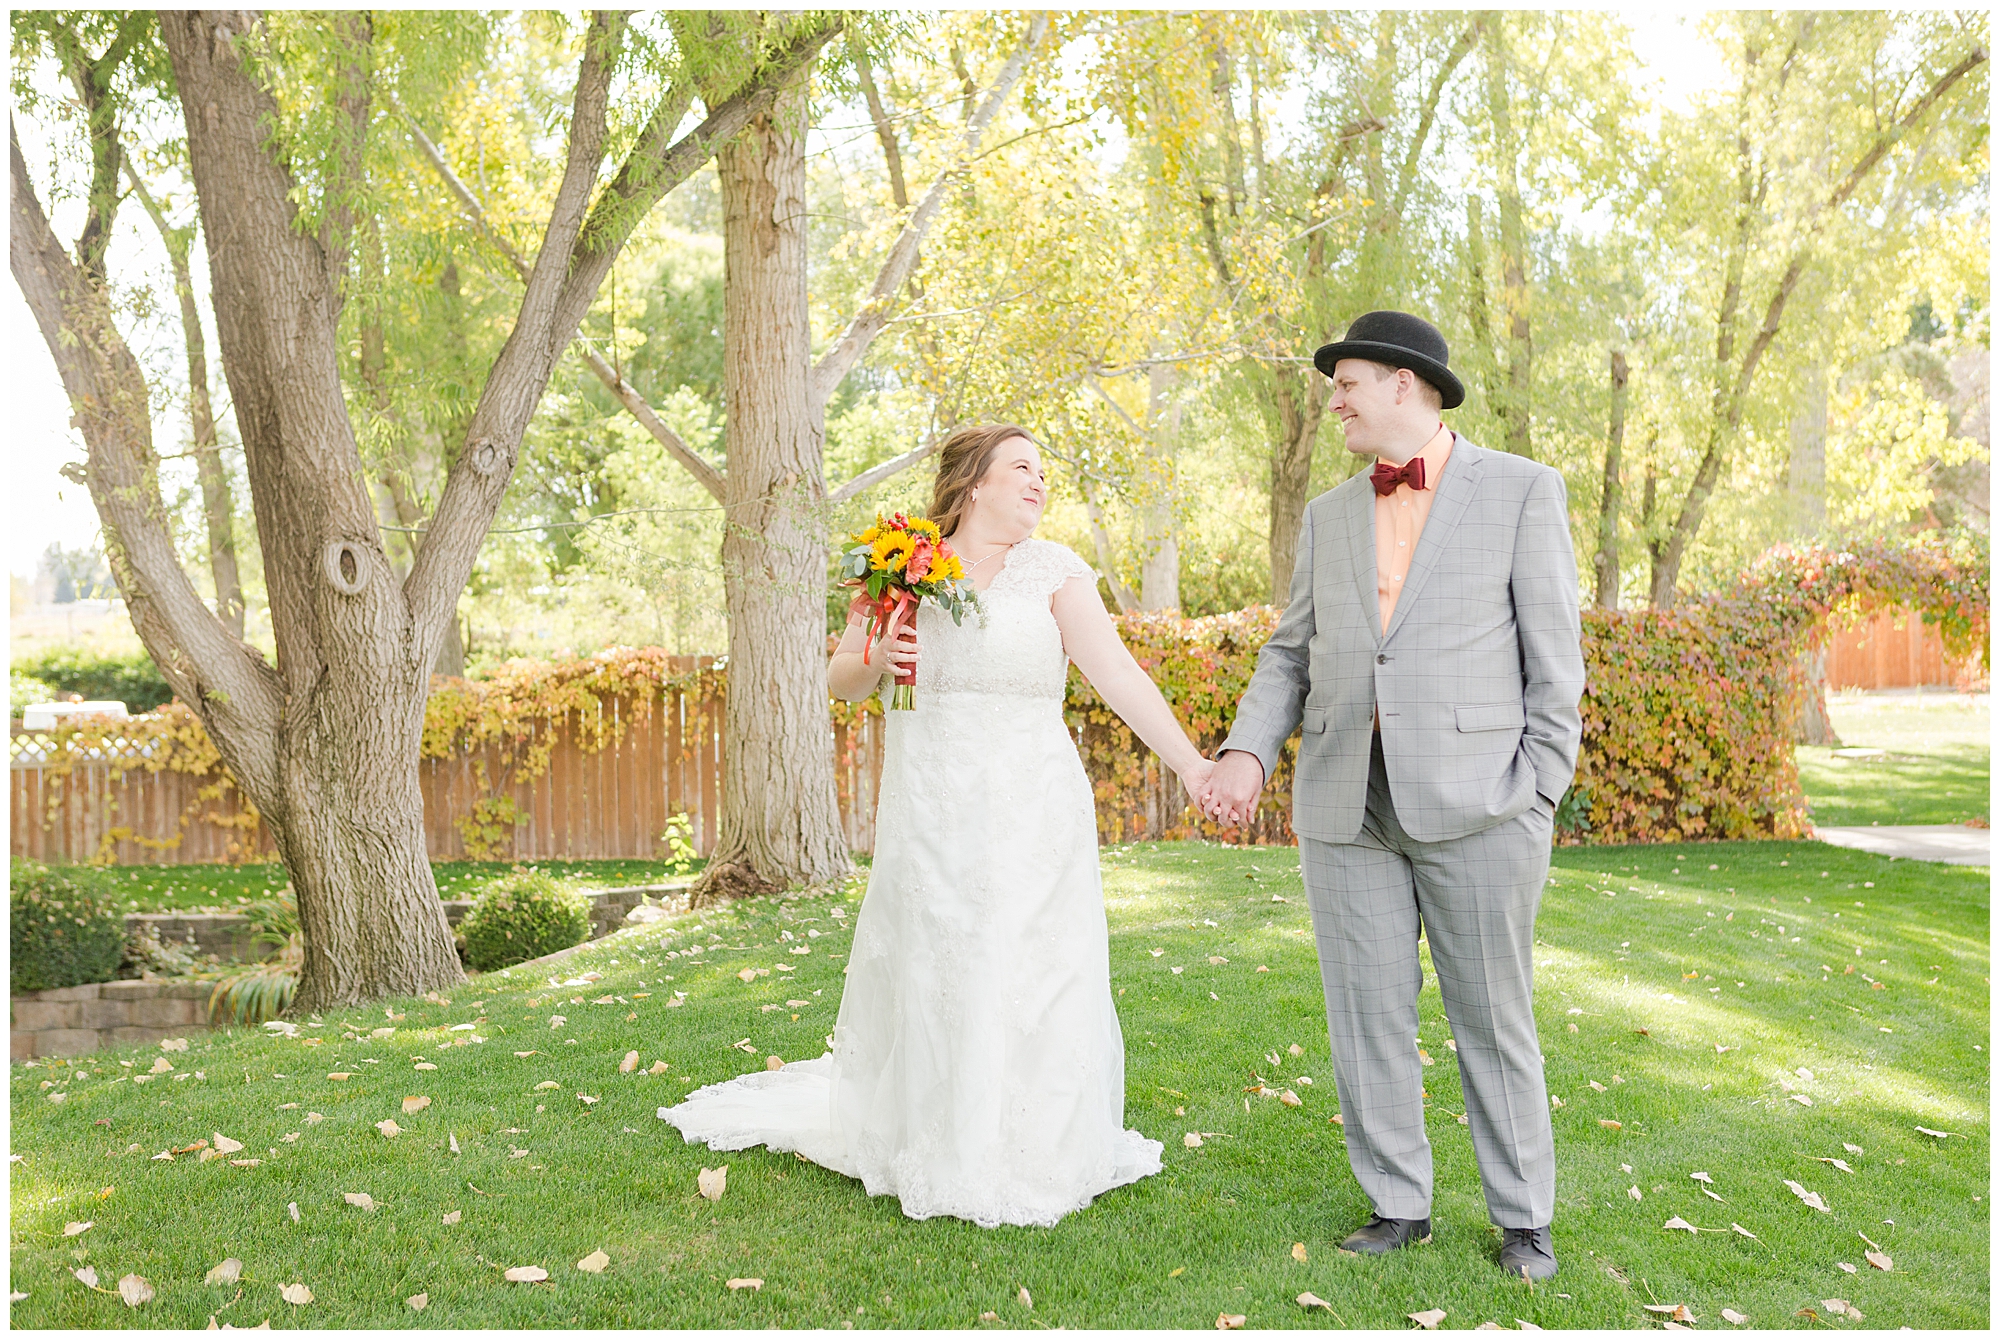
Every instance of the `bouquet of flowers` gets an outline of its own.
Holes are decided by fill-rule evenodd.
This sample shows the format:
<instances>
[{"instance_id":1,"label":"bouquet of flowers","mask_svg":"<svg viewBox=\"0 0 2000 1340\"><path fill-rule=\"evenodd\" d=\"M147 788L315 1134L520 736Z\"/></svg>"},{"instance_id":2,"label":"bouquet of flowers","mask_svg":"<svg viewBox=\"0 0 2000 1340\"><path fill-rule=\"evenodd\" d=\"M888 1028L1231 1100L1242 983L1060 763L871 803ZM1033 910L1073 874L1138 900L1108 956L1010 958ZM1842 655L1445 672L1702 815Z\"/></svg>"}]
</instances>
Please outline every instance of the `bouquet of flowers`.
<instances>
[{"instance_id":1,"label":"bouquet of flowers","mask_svg":"<svg viewBox=\"0 0 2000 1340\"><path fill-rule=\"evenodd\" d=\"M930 520L898 513L886 518L878 513L874 524L850 537L852 543L841 559L842 586L860 588L850 608L870 620L869 649L896 635L906 617L911 619L920 600L927 597L951 615L955 624L961 624L967 607L977 608L977 595L959 559ZM914 708L914 672L898 675L889 707L906 710Z\"/></svg>"}]
</instances>

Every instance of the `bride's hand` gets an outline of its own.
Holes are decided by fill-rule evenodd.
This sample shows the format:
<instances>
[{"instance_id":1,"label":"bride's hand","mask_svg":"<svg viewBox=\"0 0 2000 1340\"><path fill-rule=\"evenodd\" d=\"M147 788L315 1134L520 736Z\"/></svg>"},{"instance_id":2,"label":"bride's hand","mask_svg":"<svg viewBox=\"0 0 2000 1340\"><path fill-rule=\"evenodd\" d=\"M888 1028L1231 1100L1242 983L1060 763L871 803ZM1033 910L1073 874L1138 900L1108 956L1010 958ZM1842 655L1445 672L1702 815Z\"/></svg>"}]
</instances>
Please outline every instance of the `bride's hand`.
<instances>
[{"instance_id":1,"label":"bride's hand","mask_svg":"<svg viewBox=\"0 0 2000 1340\"><path fill-rule=\"evenodd\" d=\"M915 670L920 654L915 629L907 624L899 627L894 637L884 639L875 645L865 658L865 663L871 671L899 676Z\"/></svg>"},{"instance_id":2,"label":"bride's hand","mask_svg":"<svg viewBox=\"0 0 2000 1340\"><path fill-rule=\"evenodd\" d=\"M1216 765L1211 760L1199 759L1177 774L1193 807L1198 811L1206 813L1209 803L1209 781Z\"/></svg>"}]
</instances>

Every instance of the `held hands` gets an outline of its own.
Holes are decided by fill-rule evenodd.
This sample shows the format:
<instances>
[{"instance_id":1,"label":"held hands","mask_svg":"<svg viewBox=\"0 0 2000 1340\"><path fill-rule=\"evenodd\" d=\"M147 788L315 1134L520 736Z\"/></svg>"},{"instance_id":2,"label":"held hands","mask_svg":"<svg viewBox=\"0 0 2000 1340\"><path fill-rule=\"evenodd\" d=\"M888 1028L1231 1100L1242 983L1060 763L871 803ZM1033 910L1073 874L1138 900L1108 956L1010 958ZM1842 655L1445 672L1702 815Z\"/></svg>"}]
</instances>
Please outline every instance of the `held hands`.
<instances>
[{"instance_id":1,"label":"held hands","mask_svg":"<svg viewBox=\"0 0 2000 1340\"><path fill-rule=\"evenodd\" d=\"M1211 765L1205 792L1195 796L1196 805L1210 818L1231 826L1247 823L1255 814L1259 795L1265 781L1262 766L1254 754L1241 750L1229 750Z\"/></svg>"},{"instance_id":2,"label":"held hands","mask_svg":"<svg viewBox=\"0 0 2000 1340\"><path fill-rule=\"evenodd\" d=\"M1197 757L1195 761L1180 771L1178 775L1191 803L1196 809L1206 813L1207 805L1206 799L1211 777L1216 765L1211 761Z\"/></svg>"}]
</instances>

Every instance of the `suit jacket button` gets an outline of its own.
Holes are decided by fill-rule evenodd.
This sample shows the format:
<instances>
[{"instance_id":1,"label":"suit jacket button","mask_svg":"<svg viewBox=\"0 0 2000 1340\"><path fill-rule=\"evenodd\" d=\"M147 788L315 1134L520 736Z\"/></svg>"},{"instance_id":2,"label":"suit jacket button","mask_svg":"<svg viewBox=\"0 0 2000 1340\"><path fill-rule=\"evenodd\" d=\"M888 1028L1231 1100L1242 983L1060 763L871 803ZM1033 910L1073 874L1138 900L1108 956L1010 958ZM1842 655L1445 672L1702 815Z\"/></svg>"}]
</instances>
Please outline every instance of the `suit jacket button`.
<instances>
[{"instance_id":1,"label":"suit jacket button","mask_svg":"<svg viewBox=\"0 0 2000 1340\"><path fill-rule=\"evenodd\" d=\"M1376 659L1378 665L1386 665L1389 660L1388 656L1385 654L1378 654Z\"/></svg>"}]
</instances>

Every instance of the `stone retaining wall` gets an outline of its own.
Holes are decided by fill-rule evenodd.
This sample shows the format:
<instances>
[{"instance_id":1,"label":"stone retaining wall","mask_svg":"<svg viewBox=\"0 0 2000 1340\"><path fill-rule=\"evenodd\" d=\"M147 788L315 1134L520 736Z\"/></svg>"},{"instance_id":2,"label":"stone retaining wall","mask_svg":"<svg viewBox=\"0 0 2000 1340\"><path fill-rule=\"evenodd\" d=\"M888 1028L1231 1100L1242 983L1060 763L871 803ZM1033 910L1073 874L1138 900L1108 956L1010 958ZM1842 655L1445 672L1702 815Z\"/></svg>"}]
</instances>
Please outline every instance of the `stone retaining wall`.
<instances>
[{"instance_id":1,"label":"stone retaining wall","mask_svg":"<svg viewBox=\"0 0 2000 1340\"><path fill-rule=\"evenodd\" d=\"M212 984L119 981L14 995L11 1001L10 1059L76 1055L119 1046L146 1045L208 1024L207 1002ZM127 931L151 922L163 941L187 943L228 963L265 957L253 940L248 920L237 914L128 914ZM684 902L688 881L590 891L593 940L626 926L628 914L648 897L655 902ZM451 900L444 903L448 920L455 926L473 906L470 900Z\"/></svg>"},{"instance_id":2,"label":"stone retaining wall","mask_svg":"<svg viewBox=\"0 0 2000 1340\"><path fill-rule=\"evenodd\" d=\"M10 1060L18 1061L34 1057L77 1055L110 1048L148 1045L206 1025L210 984L120 981L53 989L11 997Z\"/></svg>"}]
</instances>

